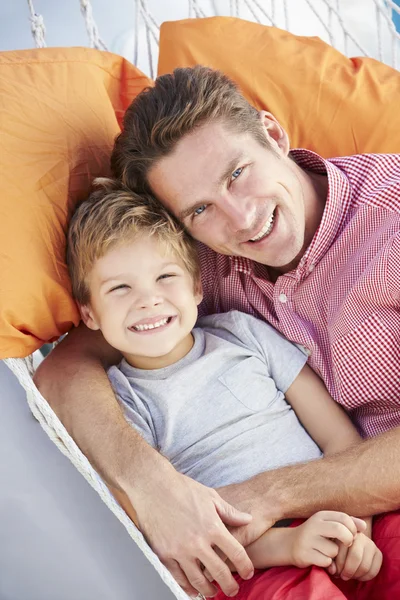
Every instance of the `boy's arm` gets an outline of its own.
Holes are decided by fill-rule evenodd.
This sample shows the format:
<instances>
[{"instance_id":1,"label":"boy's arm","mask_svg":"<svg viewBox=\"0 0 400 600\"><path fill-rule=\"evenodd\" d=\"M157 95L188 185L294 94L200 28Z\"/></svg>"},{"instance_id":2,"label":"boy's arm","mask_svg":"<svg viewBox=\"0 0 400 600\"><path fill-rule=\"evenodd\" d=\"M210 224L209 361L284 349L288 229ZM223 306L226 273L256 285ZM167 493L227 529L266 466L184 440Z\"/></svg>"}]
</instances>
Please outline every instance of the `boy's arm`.
<instances>
[{"instance_id":1,"label":"boy's arm","mask_svg":"<svg viewBox=\"0 0 400 600\"><path fill-rule=\"evenodd\" d=\"M50 354L37 371L35 383L82 450L111 487L125 492L136 511L138 524L152 547L182 587L193 596L199 591L210 596L215 590L204 577L199 564L205 564L228 596L237 590L237 584L227 567L214 551L215 546L231 558L244 577L252 574L253 567L243 548L224 526L249 523L249 517L230 506L216 492L176 472L167 460L145 442L140 435L125 421L104 369L118 361L119 355L107 345L102 336L82 325L70 333Z\"/></svg>"},{"instance_id":2,"label":"boy's arm","mask_svg":"<svg viewBox=\"0 0 400 600\"><path fill-rule=\"evenodd\" d=\"M353 519L344 513L332 511L320 511L303 523L295 527L283 528L274 528L267 531L257 540L245 548L255 567L260 569L278 566L286 566L290 565L302 568L313 565L323 567L330 567L333 559L337 556L339 543L345 548L350 547L357 533L357 529L363 527L364 523L358 519Z\"/></svg>"},{"instance_id":3,"label":"boy's arm","mask_svg":"<svg viewBox=\"0 0 400 600\"><path fill-rule=\"evenodd\" d=\"M293 383L286 392L286 399L291 405L306 430L318 445L326 457L344 450L363 440L342 407L333 400L322 381L309 366L305 365ZM367 528L364 534L371 538L372 526L372 517L365 517Z\"/></svg>"},{"instance_id":4,"label":"boy's arm","mask_svg":"<svg viewBox=\"0 0 400 600\"><path fill-rule=\"evenodd\" d=\"M301 423L326 456L342 451L357 443L361 442L362 438L341 406L332 399L322 381L309 366L305 365L286 392L285 397L292 407Z\"/></svg>"}]
</instances>

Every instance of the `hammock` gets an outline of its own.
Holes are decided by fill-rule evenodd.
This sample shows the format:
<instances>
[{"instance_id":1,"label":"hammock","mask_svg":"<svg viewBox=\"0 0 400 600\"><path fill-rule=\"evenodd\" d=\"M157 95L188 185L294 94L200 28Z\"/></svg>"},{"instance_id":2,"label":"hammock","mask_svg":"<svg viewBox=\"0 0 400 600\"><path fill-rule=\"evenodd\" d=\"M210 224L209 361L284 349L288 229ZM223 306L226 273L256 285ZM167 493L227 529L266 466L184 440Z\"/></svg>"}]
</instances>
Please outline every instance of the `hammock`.
<instances>
[{"instance_id":1,"label":"hammock","mask_svg":"<svg viewBox=\"0 0 400 600\"><path fill-rule=\"evenodd\" d=\"M364 17L368 11L374 34L368 33L366 47L363 35L352 30L346 17L344 0L270 0L266 2L259 0L207 0L188 0L186 8L177 18L198 18L211 16L215 14L237 16L285 29L295 33L303 33L297 15L302 14L302 22L312 22L316 33L326 41L347 55L359 54L373 56L397 68L400 35L395 24L400 22L400 9L399 0L360 0ZM29 407L49 437L85 478L119 520L173 593L177 599L187 600L188 596L184 593L148 545L143 536L116 501L106 485L88 461L33 383L34 363L33 356L23 359L5 359L5 364L10 368L26 391ZM135 28L126 51L132 48L133 55L129 57L138 66L144 53L148 63L148 74L154 78L159 24L150 11L149 3L145 0L136 0L134 4L135 10ZM102 50L108 49L100 35L89 0L79 0L82 15L85 21L90 46ZM46 31L44 17L35 12L32 0L28 0L32 33L36 47L46 47ZM314 32L308 31L307 36Z\"/></svg>"}]
</instances>

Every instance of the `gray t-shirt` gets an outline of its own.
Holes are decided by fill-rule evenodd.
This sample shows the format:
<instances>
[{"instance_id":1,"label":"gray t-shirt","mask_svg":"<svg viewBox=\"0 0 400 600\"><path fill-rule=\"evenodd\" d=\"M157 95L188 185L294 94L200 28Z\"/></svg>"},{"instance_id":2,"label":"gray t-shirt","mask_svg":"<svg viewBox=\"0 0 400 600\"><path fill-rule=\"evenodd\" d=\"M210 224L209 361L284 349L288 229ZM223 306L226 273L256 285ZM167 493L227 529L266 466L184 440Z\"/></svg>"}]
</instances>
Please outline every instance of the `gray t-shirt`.
<instances>
[{"instance_id":1,"label":"gray t-shirt","mask_svg":"<svg viewBox=\"0 0 400 600\"><path fill-rule=\"evenodd\" d=\"M194 344L190 352L178 362L168 367L155 370L143 370L131 367L124 359L118 367L112 367L107 374L122 406L127 419L153 447L159 450L177 470L210 487L217 487L243 481L264 471L293 463L315 459L321 456L320 450L299 422L284 395L308 359L297 347L285 339L268 324L249 315L236 311L201 318L193 331Z\"/></svg>"}]
</instances>

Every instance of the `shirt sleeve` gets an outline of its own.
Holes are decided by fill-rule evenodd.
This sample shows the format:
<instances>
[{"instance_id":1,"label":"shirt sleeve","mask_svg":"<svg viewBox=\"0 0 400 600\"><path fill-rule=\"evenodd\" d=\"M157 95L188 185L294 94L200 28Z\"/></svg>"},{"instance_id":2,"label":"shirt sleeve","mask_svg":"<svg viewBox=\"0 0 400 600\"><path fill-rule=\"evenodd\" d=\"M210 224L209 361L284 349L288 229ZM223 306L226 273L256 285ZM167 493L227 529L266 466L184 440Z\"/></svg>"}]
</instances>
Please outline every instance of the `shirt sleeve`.
<instances>
[{"instance_id":1,"label":"shirt sleeve","mask_svg":"<svg viewBox=\"0 0 400 600\"><path fill-rule=\"evenodd\" d=\"M387 272L387 283L388 289L398 309L400 308L400 231L393 239L389 252Z\"/></svg>"},{"instance_id":2,"label":"shirt sleeve","mask_svg":"<svg viewBox=\"0 0 400 600\"><path fill-rule=\"evenodd\" d=\"M216 253L203 244L199 243L197 244L201 273L201 278L203 293L203 299L199 307L199 317L201 317L217 312L217 308L215 305L214 298L215 282L217 274L216 263Z\"/></svg>"},{"instance_id":3,"label":"shirt sleeve","mask_svg":"<svg viewBox=\"0 0 400 600\"><path fill-rule=\"evenodd\" d=\"M307 361L308 356L294 344L284 337L269 324L253 316L233 310L235 320L239 325L243 334L243 338L249 346L256 350L266 362L270 375L273 379L277 388L284 394L294 381Z\"/></svg>"},{"instance_id":4,"label":"shirt sleeve","mask_svg":"<svg viewBox=\"0 0 400 600\"><path fill-rule=\"evenodd\" d=\"M152 430L152 424L150 416L148 412L142 408L142 404L135 394L126 376L115 366L109 369L107 373L115 394L124 414L125 418L129 424L135 428L150 446L157 448L155 436Z\"/></svg>"}]
</instances>

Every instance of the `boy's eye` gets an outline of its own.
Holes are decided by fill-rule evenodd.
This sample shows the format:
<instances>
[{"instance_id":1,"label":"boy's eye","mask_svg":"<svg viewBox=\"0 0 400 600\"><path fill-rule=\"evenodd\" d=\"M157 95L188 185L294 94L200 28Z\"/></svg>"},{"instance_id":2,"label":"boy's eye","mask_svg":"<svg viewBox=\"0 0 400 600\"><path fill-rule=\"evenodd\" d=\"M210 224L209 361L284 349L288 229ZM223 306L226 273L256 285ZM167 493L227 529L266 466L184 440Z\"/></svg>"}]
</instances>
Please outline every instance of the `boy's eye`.
<instances>
[{"instance_id":1,"label":"boy's eye","mask_svg":"<svg viewBox=\"0 0 400 600\"><path fill-rule=\"evenodd\" d=\"M126 284L120 284L110 289L109 292L113 292L119 290L127 289L130 287Z\"/></svg>"},{"instance_id":2,"label":"boy's eye","mask_svg":"<svg viewBox=\"0 0 400 600\"><path fill-rule=\"evenodd\" d=\"M193 215L194 217L199 215L203 213L205 210L206 209L206 205L202 205L200 206L194 210Z\"/></svg>"},{"instance_id":3,"label":"boy's eye","mask_svg":"<svg viewBox=\"0 0 400 600\"><path fill-rule=\"evenodd\" d=\"M232 173L231 177L231 181L233 181L237 179L239 177L243 170L243 167L239 167L241 168L238 168Z\"/></svg>"},{"instance_id":4,"label":"boy's eye","mask_svg":"<svg viewBox=\"0 0 400 600\"><path fill-rule=\"evenodd\" d=\"M158 281L159 280L175 277L177 275L173 273L165 273L167 274L163 274L158 277Z\"/></svg>"}]
</instances>

